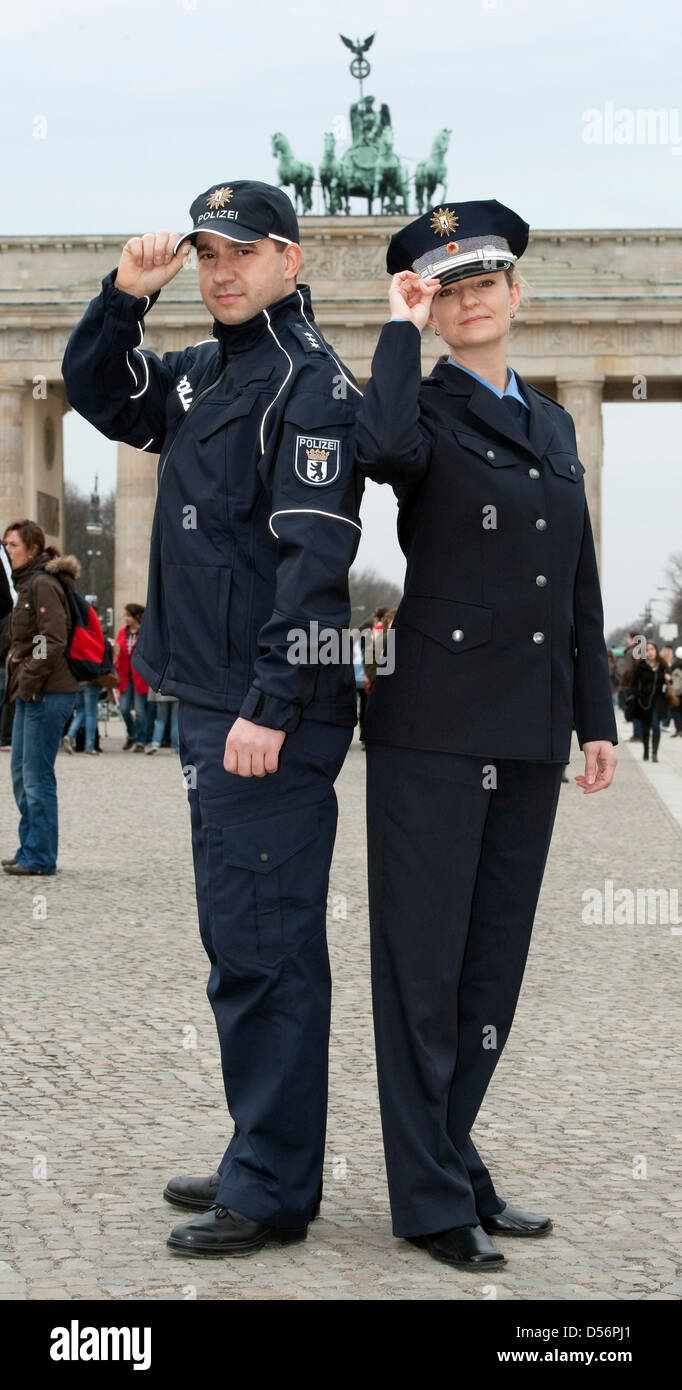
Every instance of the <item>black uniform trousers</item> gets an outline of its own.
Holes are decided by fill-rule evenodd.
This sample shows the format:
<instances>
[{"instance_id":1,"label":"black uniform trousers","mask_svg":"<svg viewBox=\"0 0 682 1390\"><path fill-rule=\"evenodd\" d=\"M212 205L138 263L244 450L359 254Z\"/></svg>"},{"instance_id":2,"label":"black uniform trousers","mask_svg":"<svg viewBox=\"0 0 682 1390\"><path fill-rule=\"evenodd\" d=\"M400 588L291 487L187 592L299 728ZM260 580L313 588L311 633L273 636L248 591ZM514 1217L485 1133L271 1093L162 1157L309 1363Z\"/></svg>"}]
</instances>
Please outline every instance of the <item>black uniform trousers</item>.
<instances>
[{"instance_id":1,"label":"black uniform trousers","mask_svg":"<svg viewBox=\"0 0 682 1390\"><path fill-rule=\"evenodd\" d=\"M367 746L367 808L373 1003L380 1104L394 1235L404 1237L433 1233L468 1224L500 1211L504 1205L471 1138L471 1129L513 1022L559 796L562 764L492 759L414 750L371 742Z\"/></svg>"},{"instance_id":2,"label":"black uniform trousers","mask_svg":"<svg viewBox=\"0 0 682 1390\"><path fill-rule=\"evenodd\" d=\"M282 1227L299 1227L309 1219L321 1185L325 1142L331 985L326 935L326 910L329 872L337 824L337 804L333 785L353 736L351 729L304 719L284 740L277 773L244 779L222 768L226 737L236 716L179 702L180 754L188 791L200 936L211 963L207 991L217 1024L226 1097L235 1130L219 1166L221 1180L215 1200L255 1220Z\"/></svg>"}]
</instances>

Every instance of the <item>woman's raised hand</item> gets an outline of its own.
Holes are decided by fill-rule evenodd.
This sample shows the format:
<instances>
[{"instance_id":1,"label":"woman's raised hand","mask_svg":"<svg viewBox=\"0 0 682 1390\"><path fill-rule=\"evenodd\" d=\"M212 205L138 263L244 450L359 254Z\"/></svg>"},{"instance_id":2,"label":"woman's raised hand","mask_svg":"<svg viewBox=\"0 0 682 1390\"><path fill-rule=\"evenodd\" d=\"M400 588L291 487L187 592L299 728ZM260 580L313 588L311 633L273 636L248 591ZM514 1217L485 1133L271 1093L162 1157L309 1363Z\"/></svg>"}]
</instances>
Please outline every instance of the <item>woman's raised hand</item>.
<instances>
[{"instance_id":1,"label":"woman's raised hand","mask_svg":"<svg viewBox=\"0 0 682 1390\"><path fill-rule=\"evenodd\" d=\"M389 304L392 317L399 317L413 323L421 331L426 325L430 316L433 296L442 287L440 282L436 277L422 278L414 271L402 271L393 276L389 289Z\"/></svg>"}]
</instances>

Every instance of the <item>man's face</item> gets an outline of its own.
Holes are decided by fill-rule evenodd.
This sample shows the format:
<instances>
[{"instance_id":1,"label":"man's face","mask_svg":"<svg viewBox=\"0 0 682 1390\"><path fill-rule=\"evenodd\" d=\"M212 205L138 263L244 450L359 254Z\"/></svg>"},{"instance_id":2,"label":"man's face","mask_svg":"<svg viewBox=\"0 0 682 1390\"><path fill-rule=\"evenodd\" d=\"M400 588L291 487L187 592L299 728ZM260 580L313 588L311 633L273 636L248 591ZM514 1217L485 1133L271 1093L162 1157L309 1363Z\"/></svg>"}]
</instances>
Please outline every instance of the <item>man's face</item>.
<instances>
[{"instance_id":1,"label":"man's face","mask_svg":"<svg viewBox=\"0 0 682 1390\"><path fill-rule=\"evenodd\" d=\"M200 292L207 308L216 320L226 325L238 325L254 317L262 310L290 293L293 287L301 256L300 247L293 244L282 247L269 238L250 243L234 242L216 234L201 231L196 240Z\"/></svg>"}]
</instances>

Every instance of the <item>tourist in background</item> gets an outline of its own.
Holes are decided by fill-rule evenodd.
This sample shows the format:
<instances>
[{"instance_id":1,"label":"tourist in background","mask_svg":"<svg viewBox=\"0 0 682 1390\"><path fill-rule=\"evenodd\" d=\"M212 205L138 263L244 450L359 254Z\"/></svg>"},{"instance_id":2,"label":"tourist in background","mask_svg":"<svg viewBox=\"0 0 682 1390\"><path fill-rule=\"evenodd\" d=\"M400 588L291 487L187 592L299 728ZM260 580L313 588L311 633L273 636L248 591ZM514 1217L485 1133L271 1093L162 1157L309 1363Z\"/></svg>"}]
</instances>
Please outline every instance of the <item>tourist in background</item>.
<instances>
[{"instance_id":1,"label":"tourist in background","mask_svg":"<svg viewBox=\"0 0 682 1390\"><path fill-rule=\"evenodd\" d=\"M144 752L147 739L147 695L149 687L132 665L132 658L138 638L144 607L136 603L126 604L124 612L124 623L117 636L114 662L120 685L119 707L126 726L127 736L123 751L134 748L135 752Z\"/></svg>"},{"instance_id":2,"label":"tourist in background","mask_svg":"<svg viewBox=\"0 0 682 1390\"><path fill-rule=\"evenodd\" d=\"M642 658L637 654L637 643L641 635L634 632L628 634L625 651L620 663L618 701L619 707L624 711L627 698L630 691L636 670ZM633 732L629 741L641 741L642 733L641 721L636 715L633 721Z\"/></svg>"},{"instance_id":3,"label":"tourist in background","mask_svg":"<svg viewBox=\"0 0 682 1390\"><path fill-rule=\"evenodd\" d=\"M26 519L12 522L3 538L12 566L12 576L17 595L10 622L11 644L7 663L8 695L15 708L12 733L11 766L14 795L20 812L19 847L12 858L1 861L6 874L18 875L55 875L58 843L58 812L55 761L66 722L72 710L79 685L68 664L66 655L70 633L70 612L64 586L73 586L81 567L75 556L62 556L56 547L46 544L44 531L36 522Z\"/></svg>"},{"instance_id":4,"label":"tourist in background","mask_svg":"<svg viewBox=\"0 0 682 1390\"><path fill-rule=\"evenodd\" d=\"M175 696L163 695L150 689L148 699L152 698L155 717L151 738L146 750L147 754L154 754L161 746L167 732L169 729L170 746L171 752L175 754L179 753L178 726L178 715L179 701Z\"/></svg>"},{"instance_id":5,"label":"tourist in background","mask_svg":"<svg viewBox=\"0 0 682 1390\"><path fill-rule=\"evenodd\" d=\"M649 742L651 734L651 758L653 762L658 762L661 720L667 712L666 688L672 679L665 662L661 658L657 645L652 641L648 641L646 647L646 657L637 666L630 689L637 702L637 714L641 724L643 749L643 760L649 760Z\"/></svg>"}]
</instances>

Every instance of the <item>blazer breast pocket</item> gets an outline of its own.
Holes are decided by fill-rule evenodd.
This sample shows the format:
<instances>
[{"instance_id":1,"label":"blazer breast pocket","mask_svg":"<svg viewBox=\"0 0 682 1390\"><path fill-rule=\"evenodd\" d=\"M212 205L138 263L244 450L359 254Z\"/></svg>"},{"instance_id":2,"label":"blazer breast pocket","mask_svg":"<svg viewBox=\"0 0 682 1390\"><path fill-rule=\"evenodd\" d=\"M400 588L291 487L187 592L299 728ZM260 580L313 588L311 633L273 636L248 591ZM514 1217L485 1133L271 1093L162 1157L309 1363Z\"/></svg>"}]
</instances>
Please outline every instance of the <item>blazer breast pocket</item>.
<instances>
[{"instance_id":1,"label":"blazer breast pocket","mask_svg":"<svg viewBox=\"0 0 682 1390\"><path fill-rule=\"evenodd\" d=\"M461 655L490 641L492 637L493 613L489 607L449 599L414 595L405 595L400 607L400 621L413 627L454 654Z\"/></svg>"}]
</instances>

